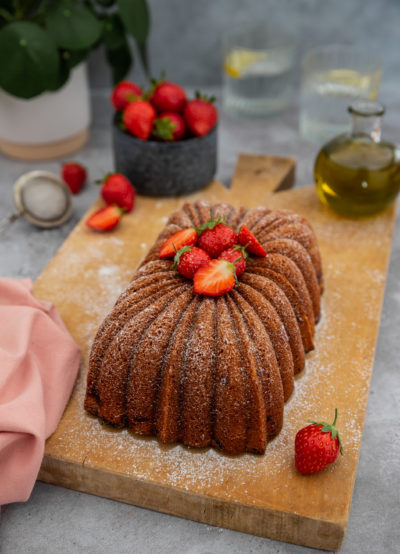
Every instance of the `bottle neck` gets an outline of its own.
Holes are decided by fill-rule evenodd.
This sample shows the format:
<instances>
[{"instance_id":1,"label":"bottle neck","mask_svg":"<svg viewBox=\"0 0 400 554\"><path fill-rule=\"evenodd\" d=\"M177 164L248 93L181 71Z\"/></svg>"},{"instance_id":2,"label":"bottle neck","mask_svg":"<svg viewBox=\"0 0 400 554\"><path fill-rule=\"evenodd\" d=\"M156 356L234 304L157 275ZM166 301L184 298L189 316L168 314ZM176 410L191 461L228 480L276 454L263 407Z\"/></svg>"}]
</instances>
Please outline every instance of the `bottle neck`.
<instances>
[{"instance_id":1,"label":"bottle neck","mask_svg":"<svg viewBox=\"0 0 400 554\"><path fill-rule=\"evenodd\" d=\"M381 138L381 122L384 111L384 107L378 102L365 100L358 100L349 107L349 111L352 116L352 136L365 137L375 142L379 142Z\"/></svg>"}]
</instances>

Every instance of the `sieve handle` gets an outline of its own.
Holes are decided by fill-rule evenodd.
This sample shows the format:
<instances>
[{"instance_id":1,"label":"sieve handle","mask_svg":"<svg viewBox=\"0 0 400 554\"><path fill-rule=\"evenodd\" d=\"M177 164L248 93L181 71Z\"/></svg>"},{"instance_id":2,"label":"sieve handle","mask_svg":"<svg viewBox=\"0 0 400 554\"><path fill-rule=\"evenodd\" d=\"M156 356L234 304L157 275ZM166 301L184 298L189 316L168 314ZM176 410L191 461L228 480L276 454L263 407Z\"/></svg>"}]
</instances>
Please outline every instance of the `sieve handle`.
<instances>
[{"instance_id":1,"label":"sieve handle","mask_svg":"<svg viewBox=\"0 0 400 554\"><path fill-rule=\"evenodd\" d=\"M4 234L10 225L19 218L22 214L20 213L15 213L9 215L5 217L0 220L0 237Z\"/></svg>"}]
</instances>

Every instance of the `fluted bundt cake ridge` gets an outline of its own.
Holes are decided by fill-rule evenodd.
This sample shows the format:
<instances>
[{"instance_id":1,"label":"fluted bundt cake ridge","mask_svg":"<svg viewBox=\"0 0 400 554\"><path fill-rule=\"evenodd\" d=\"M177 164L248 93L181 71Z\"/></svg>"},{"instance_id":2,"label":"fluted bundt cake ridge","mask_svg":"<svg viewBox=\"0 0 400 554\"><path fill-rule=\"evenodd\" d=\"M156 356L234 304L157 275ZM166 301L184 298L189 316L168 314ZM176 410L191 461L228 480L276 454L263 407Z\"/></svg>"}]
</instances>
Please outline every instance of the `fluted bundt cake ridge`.
<instances>
[{"instance_id":1,"label":"fluted bundt cake ridge","mask_svg":"<svg viewBox=\"0 0 400 554\"><path fill-rule=\"evenodd\" d=\"M130 284L117 300L113 309L101 325L93 342L90 358L85 405L87 411L116 426L128 428L137 433L157 436L163 442L179 442L192 447L214 446L230 454L245 452L264 453L268 441L277 435L282 427L284 403L293 392L294 376L304 368L306 352L313 348L314 326L320 316L320 296L323 286L320 253L312 228L306 219L288 210L273 211L262 207L249 210L243 207L236 209L228 204L211 205L202 201L186 205L171 215L165 227L136 272ZM211 297L193 293L192 282L173 269L173 260L159 258L160 247L176 232L191 227L198 228L209 219L210 209L214 218L221 216L236 233L244 225L253 233L267 253L266 257L249 259L237 287L219 297Z\"/></svg>"}]
</instances>

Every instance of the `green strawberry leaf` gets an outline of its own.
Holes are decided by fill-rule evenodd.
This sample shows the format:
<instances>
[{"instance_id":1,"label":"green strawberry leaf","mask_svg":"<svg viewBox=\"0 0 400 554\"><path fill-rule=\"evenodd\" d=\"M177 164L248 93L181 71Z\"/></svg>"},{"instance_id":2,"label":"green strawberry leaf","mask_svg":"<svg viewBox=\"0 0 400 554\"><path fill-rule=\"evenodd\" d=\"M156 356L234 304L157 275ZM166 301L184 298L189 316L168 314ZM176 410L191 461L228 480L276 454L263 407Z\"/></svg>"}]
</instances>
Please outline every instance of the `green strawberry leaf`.
<instances>
[{"instance_id":1,"label":"green strawberry leaf","mask_svg":"<svg viewBox=\"0 0 400 554\"><path fill-rule=\"evenodd\" d=\"M186 252L188 252L192 250L193 246L184 246L178 251L175 249L176 253L174 260L173 268L176 269L179 263L181 256ZM175 247L175 245L174 244L174 249Z\"/></svg>"},{"instance_id":2,"label":"green strawberry leaf","mask_svg":"<svg viewBox=\"0 0 400 554\"><path fill-rule=\"evenodd\" d=\"M338 411L336 407L335 410L335 415L333 423L331 424L324 422L318 422L310 420L306 420L310 423L314 425L322 427L320 428L321 432L331 433L331 437L334 441L336 437L337 438L340 446L340 454L343 455L343 447L339 433L339 432L335 426L337 421Z\"/></svg>"},{"instance_id":3,"label":"green strawberry leaf","mask_svg":"<svg viewBox=\"0 0 400 554\"><path fill-rule=\"evenodd\" d=\"M166 116L154 120L153 126L152 135L156 136L164 140L173 140L173 132L175 128L175 124Z\"/></svg>"},{"instance_id":4,"label":"green strawberry leaf","mask_svg":"<svg viewBox=\"0 0 400 554\"><path fill-rule=\"evenodd\" d=\"M84 6L78 5L71 0L61 0L52 4L48 9L45 20L46 29L48 33L59 47L71 50L80 50L92 47L99 39L101 35L102 27L100 23L92 13Z\"/></svg>"},{"instance_id":5,"label":"green strawberry leaf","mask_svg":"<svg viewBox=\"0 0 400 554\"><path fill-rule=\"evenodd\" d=\"M18 21L6 25L0 29L0 87L10 94L25 99L30 99L54 87L59 75L59 57L56 45L48 33L35 23L23 21Z\"/></svg>"}]
</instances>

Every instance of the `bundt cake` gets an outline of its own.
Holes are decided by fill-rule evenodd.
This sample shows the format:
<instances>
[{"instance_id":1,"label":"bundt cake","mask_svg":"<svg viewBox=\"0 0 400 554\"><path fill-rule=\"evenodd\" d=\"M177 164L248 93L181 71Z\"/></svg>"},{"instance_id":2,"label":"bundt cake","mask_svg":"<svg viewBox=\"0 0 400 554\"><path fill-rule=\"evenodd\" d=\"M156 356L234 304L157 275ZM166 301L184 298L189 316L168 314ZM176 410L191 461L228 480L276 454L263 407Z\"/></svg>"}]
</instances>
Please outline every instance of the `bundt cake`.
<instances>
[{"instance_id":1,"label":"bundt cake","mask_svg":"<svg viewBox=\"0 0 400 554\"><path fill-rule=\"evenodd\" d=\"M295 374L304 368L305 353L313 348L314 325L320 317L320 296L323 286L320 254L314 233L306 219L288 210L272 211L263 207L249 210L243 207L236 209L227 204L211 205L203 201L186 205L171 215L164 229L134 275L132 280L100 327L94 340L90 357L85 407L88 412L115 426L126 427L139 434L154 435L162 442L179 442L192 447L214 446L229 454L247 452L264 453L267 442L278 434L282 426L284 403L293 391ZM173 261L159 258L158 253L165 240L181 229L200 226L209 219L211 209L214 216L224 216L227 224L236 231L245 224L259 240L267 253L266 257L248 259L246 271L239 277L239 285L228 293L215 298L194 293L191 281L181 276L173 267Z\"/></svg>"}]
</instances>

